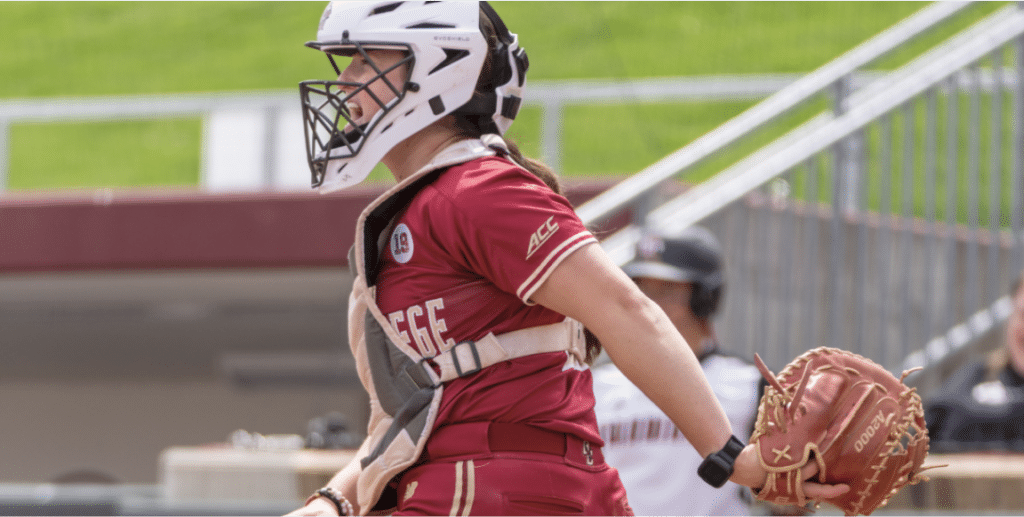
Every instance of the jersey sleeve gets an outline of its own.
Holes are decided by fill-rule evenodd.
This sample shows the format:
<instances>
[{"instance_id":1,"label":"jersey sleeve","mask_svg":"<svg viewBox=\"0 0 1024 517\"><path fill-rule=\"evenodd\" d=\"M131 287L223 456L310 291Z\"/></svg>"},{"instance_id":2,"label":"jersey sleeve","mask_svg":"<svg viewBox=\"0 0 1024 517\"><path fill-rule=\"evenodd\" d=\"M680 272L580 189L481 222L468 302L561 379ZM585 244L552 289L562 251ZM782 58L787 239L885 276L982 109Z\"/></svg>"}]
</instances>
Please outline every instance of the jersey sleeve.
<instances>
[{"instance_id":1,"label":"jersey sleeve","mask_svg":"<svg viewBox=\"0 0 1024 517\"><path fill-rule=\"evenodd\" d=\"M463 172L447 194L451 202L452 216L459 230L439 238L448 241L448 250L465 262L467 267L490 281L503 291L513 293L525 303L532 304L530 297L564 259L581 247L597 241L579 219L568 200L554 192L532 174L502 159L493 158L482 161L484 166Z\"/></svg>"}]
</instances>

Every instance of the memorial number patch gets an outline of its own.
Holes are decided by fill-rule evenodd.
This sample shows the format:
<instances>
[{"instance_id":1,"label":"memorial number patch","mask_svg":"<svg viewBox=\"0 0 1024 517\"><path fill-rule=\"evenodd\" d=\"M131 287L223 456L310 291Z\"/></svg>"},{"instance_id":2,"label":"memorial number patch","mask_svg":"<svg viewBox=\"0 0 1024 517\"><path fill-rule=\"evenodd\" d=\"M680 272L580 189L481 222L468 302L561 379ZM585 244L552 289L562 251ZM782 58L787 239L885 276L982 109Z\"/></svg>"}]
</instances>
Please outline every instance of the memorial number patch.
<instances>
[{"instance_id":1,"label":"memorial number patch","mask_svg":"<svg viewBox=\"0 0 1024 517\"><path fill-rule=\"evenodd\" d=\"M390 241L390 247L392 255L395 261L399 263L406 263L412 258L414 250L414 246L411 233L407 225L403 223L398 225L393 232Z\"/></svg>"}]
</instances>

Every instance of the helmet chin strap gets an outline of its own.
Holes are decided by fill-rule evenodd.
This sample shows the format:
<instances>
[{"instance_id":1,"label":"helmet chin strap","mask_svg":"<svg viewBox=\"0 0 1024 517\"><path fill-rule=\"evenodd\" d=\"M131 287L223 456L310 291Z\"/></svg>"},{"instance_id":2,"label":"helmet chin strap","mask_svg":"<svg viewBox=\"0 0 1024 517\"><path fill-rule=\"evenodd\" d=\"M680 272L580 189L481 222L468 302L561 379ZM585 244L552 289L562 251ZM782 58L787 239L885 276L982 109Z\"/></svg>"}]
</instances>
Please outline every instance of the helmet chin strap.
<instances>
[{"instance_id":1,"label":"helmet chin strap","mask_svg":"<svg viewBox=\"0 0 1024 517\"><path fill-rule=\"evenodd\" d=\"M326 151L339 147L350 145L356 145L366 132L366 128L369 126L368 122L357 126L358 129L354 128L346 132L336 135L329 141L325 147Z\"/></svg>"}]
</instances>

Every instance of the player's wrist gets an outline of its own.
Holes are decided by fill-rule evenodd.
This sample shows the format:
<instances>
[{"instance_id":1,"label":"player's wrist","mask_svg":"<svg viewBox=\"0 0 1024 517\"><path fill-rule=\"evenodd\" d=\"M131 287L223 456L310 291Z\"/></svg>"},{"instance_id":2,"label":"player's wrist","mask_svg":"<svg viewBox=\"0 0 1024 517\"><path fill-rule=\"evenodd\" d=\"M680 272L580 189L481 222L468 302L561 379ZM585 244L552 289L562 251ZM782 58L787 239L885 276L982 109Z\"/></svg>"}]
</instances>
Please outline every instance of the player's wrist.
<instances>
[{"instance_id":1,"label":"player's wrist","mask_svg":"<svg viewBox=\"0 0 1024 517\"><path fill-rule=\"evenodd\" d=\"M756 446L751 443L745 446L736 459L730 480L738 484L752 488L755 492L764 486L767 476L767 471L761 466L757 455Z\"/></svg>"}]
</instances>

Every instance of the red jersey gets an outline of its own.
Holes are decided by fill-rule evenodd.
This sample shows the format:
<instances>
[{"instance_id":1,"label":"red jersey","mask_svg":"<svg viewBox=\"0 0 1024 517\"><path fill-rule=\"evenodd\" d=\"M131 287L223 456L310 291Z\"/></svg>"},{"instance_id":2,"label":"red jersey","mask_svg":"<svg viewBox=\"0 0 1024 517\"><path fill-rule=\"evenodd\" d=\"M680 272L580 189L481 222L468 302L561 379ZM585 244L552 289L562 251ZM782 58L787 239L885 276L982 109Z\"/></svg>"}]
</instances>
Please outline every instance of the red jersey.
<instances>
[{"instance_id":1,"label":"red jersey","mask_svg":"<svg viewBox=\"0 0 1024 517\"><path fill-rule=\"evenodd\" d=\"M584 245L596 242L565 198L553 192L539 178L501 157L485 157L452 166L424 188L395 220L376 280L376 302L401 338L428 358L462 341L562 321L565 316L534 303L529 298L560 262ZM593 409L594 402L590 370L576 368L564 352L531 355L503 362L446 384L435 427L450 423L482 421L519 422L568 433L600 445Z\"/></svg>"}]
</instances>

